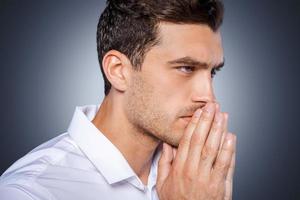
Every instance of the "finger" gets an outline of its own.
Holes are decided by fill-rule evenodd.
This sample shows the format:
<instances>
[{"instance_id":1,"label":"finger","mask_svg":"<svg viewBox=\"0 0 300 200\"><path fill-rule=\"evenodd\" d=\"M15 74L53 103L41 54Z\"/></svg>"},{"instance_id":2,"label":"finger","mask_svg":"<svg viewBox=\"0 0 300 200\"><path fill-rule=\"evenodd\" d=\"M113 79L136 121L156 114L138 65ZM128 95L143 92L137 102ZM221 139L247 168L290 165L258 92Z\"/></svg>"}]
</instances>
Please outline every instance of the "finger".
<instances>
[{"instance_id":1,"label":"finger","mask_svg":"<svg viewBox=\"0 0 300 200\"><path fill-rule=\"evenodd\" d=\"M233 181L233 177L235 168L236 152L236 137L234 137L234 141L235 139L234 144L235 144L233 148L233 154L230 165L228 171L226 178L226 182L227 181L232 183Z\"/></svg>"},{"instance_id":2,"label":"finger","mask_svg":"<svg viewBox=\"0 0 300 200\"><path fill-rule=\"evenodd\" d=\"M229 168L233 155L235 147L235 136L231 133L227 133L225 139L220 155L217 158L215 164L214 163L211 179L212 183L215 184L219 185L220 183L224 182L228 173Z\"/></svg>"},{"instance_id":3,"label":"finger","mask_svg":"<svg viewBox=\"0 0 300 200\"><path fill-rule=\"evenodd\" d=\"M162 154L159 160L158 165L158 169L157 184L159 188L166 179L167 178L171 168L173 158L172 147L169 145L165 143L163 143L163 149Z\"/></svg>"},{"instance_id":4,"label":"finger","mask_svg":"<svg viewBox=\"0 0 300 200\"><path fill-rule=\"evenodd\" d=\"M223 126L224 126L223 128L222 137L218 153L218 157L221 151L222 147L222 146L224 142L225 137L228 132L228 113L224 113L224 121Z\"/></svg>"},{"instance_id":5,"label":"finger","mask_svg":"<svg viewBox=\"0 0 300 200\"><path fill-rule=\"evenodd\" d=\"M190 122L185 130L183 135L181 139L177 150L175 159L173 163L173 166L179 169L179 170L182 169L187 157L189 147L190 143L191 137L198 122L201 115L202 111L201 109L198 109L194 114Z\"/></svg>"},{"instance_id":6,"label":"finger","mask_svg":"<svg viewBox=\"0 0 300 200\"><path fill-rule=\"evenodd\" d=\"M220 111L219 113L216 113L213 123L206 142L202 150L201 155L199 166L199 171L202 175L206 175L209 177L211 173L213 164L217 156L219 148L221 143L223 127L224 127L223 122L224 122L223 115Z\"/></svg>"},{"instance_id":7,"label":"finger","mask_svg":"<svg viewBox=\"0 0 300 200\"><path fill-rule=\"evenodd\" d=\"M216 113L220 112L220 107L219 103L216 103L216 112L215 110Z\"/></svg>"},{"instance_id":8,"label":"finger","mask_svg":"<svg viewBox=\"0 0 300 200\"><path fill-rule=\"evenodd\" d=\"M226 178L226 180L231 181L232 183L235 167L235 165L236 153L234 152L232 157L231 164L230 164Z\"/></svg>"},{"instance_id":9,"label":"finger","mask_svg":"<svg viewBox=\"0 0 300 200\"><path fill-rule=\"evenodd\" d=\"M207 105L205 106L201 115L198 123L191 138L188 154L186 162L185 167L186 172L191 173L198 172L198 167L201 153L203 146L205 142L213 120L215 112L215 107L216 107L214 103L207 103Z\"/></svg>"},{"instance_id":10,"label":"finger","mask_svg":"<svg viewBox=\"0 0 300 200\"><path fill-rule=\"evenodd\" d=\"M175 158L177 153L177 149L175 148L173 148L172 150L173 156L173 160Z\"/></svg>"},{"instance_id":11,"label":"finger","mask_svg":"<svg viewBox=\"0 0 300 200\"><path fill-rule=\"evenodd\" d=\"M233 177L235 168L236 152L236 146L234 146L234 150L233 154L229 168L226 178L225 187L225 198L223 199L227 200L231 200L232 199L233 185ZM236 140L236 136L234 139ZM236 144L236 141L235 142Z\"/></svg>"},{"instance_id":12,"label":"finger","mask_svg":"<svg viewBox=\"0 0 300 200\"><path fill-rule=\"evenodd\" d=\"M224 200L230 200L232 199L233 185L233 178L235 166L235 159L236 153L233 153L233 154L230 166L226 177L225 186L225 195Z\"/></svg>"}]
</instances>

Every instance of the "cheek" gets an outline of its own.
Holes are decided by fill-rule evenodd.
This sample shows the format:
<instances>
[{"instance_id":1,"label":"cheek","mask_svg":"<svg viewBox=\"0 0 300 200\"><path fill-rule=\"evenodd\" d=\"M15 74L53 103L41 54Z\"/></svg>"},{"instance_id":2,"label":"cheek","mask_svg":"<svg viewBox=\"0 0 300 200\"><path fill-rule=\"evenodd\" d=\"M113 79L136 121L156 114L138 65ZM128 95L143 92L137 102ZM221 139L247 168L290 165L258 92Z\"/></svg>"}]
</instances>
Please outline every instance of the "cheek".
<instances>
[{"instance_id":1,"label":"cheek","mask_svg":"<svg viewBox=\"0 0 300 200\"><path fill-rule=\"evenodd\" d=\"M184 101L182 97L179 92L175 89L172 91L169 90L163 86L164 87L158 87L155 91L157 92L152 99L155 103L154 104L153 110L156 110L164 113L161 113L169 119L165 122L169 125L173 126L173 123L177 123L178 118L181 112L184 108L185 106Z\"/></svg>"},{"instance_id":2,"label":"cheek","mask_svg":"<svg viewBox=\"0 0 300 200\"><path fill-rule=\"evenodd\" d=\"M179 117L177 116L179 112L180 111L185 108L188 103L189 93L189 88L190 86L187 80L183 80L175 76L169 75L171 76L163 76L159 76L153 77L150 82L155 84L152 84L153 90L154 91L155 91L154 97L158 100L160 105L165 109L167 113L171 114L172 117Z\"/></svg>"},{"instance_id":3,"label":"cheek","mask_svg":"<svg viewBox=\"0 0 300 200\"><path fill-rule=\"evenodd\" d=\"M153 83L153 87L154 87L156 92L161 96L161 98L165 100L165 101L174 99L176 97L181 93L182 87L182 81L177 78L173 75L170 75L170 72L164 71L162 71L162 72L151 78L151 83Z\"/></svg>"}]
</instances>

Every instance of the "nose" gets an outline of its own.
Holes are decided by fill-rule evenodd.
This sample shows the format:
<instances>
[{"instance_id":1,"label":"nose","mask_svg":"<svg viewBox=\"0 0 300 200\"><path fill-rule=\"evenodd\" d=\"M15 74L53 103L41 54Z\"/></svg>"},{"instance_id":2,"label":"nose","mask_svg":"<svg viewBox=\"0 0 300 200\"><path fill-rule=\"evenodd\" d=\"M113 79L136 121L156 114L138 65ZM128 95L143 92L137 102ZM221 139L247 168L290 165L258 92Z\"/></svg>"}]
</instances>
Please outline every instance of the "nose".
<instances>
[{"instance_id":1,"label":"nose","mask_svg":"<svg viewBox=\"0 0 300 200\"><path fill-rule=\"evenodd\" d=\"M205 78L202 76L203 77L194 82L193 87L192 85L193 90L192 91L192 95L191 100L192 98L193 103L200 103L198 102L205 103L212 102L216 103L217 102L216 99L214 92L212 79L210 76L209 78L205 77Z\"/></svg>"}]
</instances>

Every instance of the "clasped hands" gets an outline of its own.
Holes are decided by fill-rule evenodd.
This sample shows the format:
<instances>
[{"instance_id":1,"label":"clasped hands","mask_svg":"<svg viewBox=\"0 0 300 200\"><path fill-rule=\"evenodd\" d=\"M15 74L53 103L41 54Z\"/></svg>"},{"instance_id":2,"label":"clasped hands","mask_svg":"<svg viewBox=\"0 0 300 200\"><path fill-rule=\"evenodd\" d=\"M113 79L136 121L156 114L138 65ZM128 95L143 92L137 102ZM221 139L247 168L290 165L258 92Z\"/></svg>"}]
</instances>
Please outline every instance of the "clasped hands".
<instances>
[{"instance_id":1,"label":"clasped hands","mask_svg":"<svg viewBox=\"0 0 300 200\"><path fill-rule=\"evenodd\" d=\"M163 151L158 166L158 176L156 186L157 193L160 200L232 200L232 195L233 177L235 165L236 137L234 134L228 132L228 114L220 112L219 105L214 103L207 103L203 109L199 109L195 112L185 130L177 149L165 143L163 145Z\"/></svg>"}]
</instances>

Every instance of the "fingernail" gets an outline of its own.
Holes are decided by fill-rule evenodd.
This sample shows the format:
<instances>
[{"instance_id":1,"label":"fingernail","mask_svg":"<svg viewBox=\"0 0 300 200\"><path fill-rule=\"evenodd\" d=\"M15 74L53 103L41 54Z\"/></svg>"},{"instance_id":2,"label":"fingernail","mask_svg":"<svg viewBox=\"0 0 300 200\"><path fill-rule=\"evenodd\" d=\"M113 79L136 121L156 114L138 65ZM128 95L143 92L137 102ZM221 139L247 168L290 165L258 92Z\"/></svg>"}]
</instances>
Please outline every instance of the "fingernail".
<instances>
[{"instance_id":1,"label":"fingernail","mask_svg":"<svg viewBox=\"0 0 300 200\"><path fill-rule=\"evenodd\" d=\"M225 112L224 115L224 119L227 120L228 120L229 114Z\"/></svg>"},{"instance_id":2,"label":"fingernail","mask_svg":"<svg viewBox=\"0 0 300 200\"><path fill-rule=\"evenodd\" d=\"M202 111L203 110L200 109L196 110L196 111L194 115L195 115L195 117L199 118L202 112Z\"/></svg>"},{"instance_id":3,"label":"fingernail","mask_svg":"<svg viewBox=\"0 0 300 200\"><path fill-rule=\"evenodd\" d=\"M219 112L220 111L220 107L219 103L216 103L216 111Z\"/></svg>"},{"instance_id":4,"label":"fingernail","mask_svg":"<svg viewBox=\"0 0 300 200\"><path fill-rule=\"evenodd\" d=\"M215 104L211 103L209 103L205 106L205 110L210 113L212 113L213 112L215 108Z\"/></svg>"},{"instance_id":5,"label":"fingernail","mask_svg":"<svg viewBox=\"0 0 300 200\"><path fill-rule=\"evenodd\" d=\"M218 112L215 117L216 122L218 122L218 123L222 122L223 118L223 116L221 112Z\"/></svg>"},{"instance_id":6,"label":"fingernail","mask_svg":"<svg viewBox=\"0 0 300 200\"><path fill-rule=\"evenodd\" d=\"M227 147L228 147L232 146L234 137L233 134L229 133L226 135L226 143L225 143Z\"/></svg>"}]
</instances>

